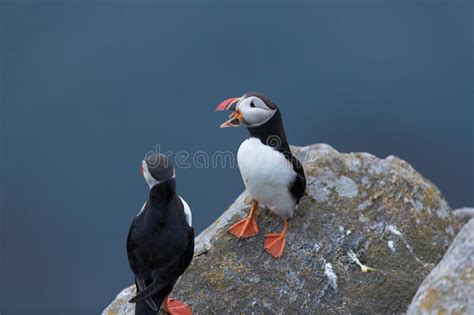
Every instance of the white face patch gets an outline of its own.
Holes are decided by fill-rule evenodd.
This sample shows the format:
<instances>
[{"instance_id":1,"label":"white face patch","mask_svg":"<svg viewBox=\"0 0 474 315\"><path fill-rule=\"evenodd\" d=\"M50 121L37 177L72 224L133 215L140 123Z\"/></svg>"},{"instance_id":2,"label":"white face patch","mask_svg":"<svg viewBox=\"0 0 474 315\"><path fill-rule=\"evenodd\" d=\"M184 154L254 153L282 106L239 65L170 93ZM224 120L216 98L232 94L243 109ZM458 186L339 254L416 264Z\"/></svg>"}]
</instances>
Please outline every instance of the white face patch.
<instances>
[{"instance_id":1,"label":"white face patch","mask_svg":"<svg viewBox=\"0 0 474 315\"><path fill-rule=\"evenodd\" d=\"M160 183L158 182L160 181L155 180L150 173L146 162L144 159L142 162L143 175L150 189L154 186Z\"/></svg>"},{"instance_id":2,"label":"white face patch","mask_svg":"<svg viewBox=\"0 0 474 315\"><path fill-rule=\"evenodd\" d=\"M251 96L242 100L238 103L237 108L241 113L246 123L246 126L255 127L265 123L276 113L276 109L272 109L267 106L261 99L255 96Z\"/></svg>"},{"instance_id":3,"label":"white face patch","mask_svg":"<svg viewBox=\"0 0 474 315\"><path fill-rule=\"evenodd\" d=\"M143 175L150 189L156 185L161 183L165 181L159 181L154 178L149 171L148 166L145 160L142 161ZM173 171L173 175L168 179L172 179L176 177L176 174L174 169Z\"/></svg>"}]
</instances>

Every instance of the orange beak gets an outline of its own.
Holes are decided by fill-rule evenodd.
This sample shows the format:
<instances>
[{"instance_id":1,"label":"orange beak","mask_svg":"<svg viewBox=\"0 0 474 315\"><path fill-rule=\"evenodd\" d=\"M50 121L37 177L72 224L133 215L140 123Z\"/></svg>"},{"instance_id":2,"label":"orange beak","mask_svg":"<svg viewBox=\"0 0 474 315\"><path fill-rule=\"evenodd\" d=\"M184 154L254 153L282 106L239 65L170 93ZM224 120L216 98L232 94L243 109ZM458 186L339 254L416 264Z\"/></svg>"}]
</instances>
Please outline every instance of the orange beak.
<instances>
[{"instance_id":1,"label":"orange beak","mask_svg":"<svg viewBox=\"0 0 474 315\"><path fill-rule=\"evenodd\" d=\"M235 111L229 115L229 119L220 125L220 128L235 127L239 127L241 124L242 115L241 113L237 108L238 103L241 99L241 97L237 97L239 98L230 98L222 102L217 106L216 111L231 110Z\"/></svg>"},{"instance_id":2,"label":"orange beak","mask_svg":"<svg viewBox=\"0 0 474 315\"><path fill-rule=\"evenodd\" d=\"M215 111L231 110L235 110L237 102L240 101L241 97L233 97L235 98L230 98L225 100L218 105Z\"/></svg>"}]
</instances>

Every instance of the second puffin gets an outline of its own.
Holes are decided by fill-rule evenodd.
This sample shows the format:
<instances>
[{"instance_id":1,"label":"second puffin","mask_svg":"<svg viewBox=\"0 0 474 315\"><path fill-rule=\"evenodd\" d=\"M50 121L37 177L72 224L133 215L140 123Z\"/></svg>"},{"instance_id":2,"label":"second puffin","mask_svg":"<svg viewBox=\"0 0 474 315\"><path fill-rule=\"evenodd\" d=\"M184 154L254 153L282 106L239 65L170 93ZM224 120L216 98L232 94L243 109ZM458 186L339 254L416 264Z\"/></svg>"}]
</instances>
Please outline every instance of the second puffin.
<instances>
[{"instance_id":1,"label":"second puffin","mask_svg":"<svg viewBox=\"0 0 474 315\"><path fill-rule=\"evenodd\" d=\"M286 137L280 112L276 105L265 95L254 92L249 92L240 97L227 99L218 105L215 111L229 110L233 111L228 120L222 124L220 128L245 126L251 136L240 145L237 158L240 171L245 185L252 198L252 205L248 217L229 227L229 232L239 238L248 238L256 235L259 229L254 217L255 212L259 204L264 205L284 220L284 227L282 232L265 235L264 249L275 258L279 258L283 252L288 231L288 221L293 215L294 209L304 194L306 187L306 181L303 168L299 161L292 155Z\"/></svg>"}]
</instances>

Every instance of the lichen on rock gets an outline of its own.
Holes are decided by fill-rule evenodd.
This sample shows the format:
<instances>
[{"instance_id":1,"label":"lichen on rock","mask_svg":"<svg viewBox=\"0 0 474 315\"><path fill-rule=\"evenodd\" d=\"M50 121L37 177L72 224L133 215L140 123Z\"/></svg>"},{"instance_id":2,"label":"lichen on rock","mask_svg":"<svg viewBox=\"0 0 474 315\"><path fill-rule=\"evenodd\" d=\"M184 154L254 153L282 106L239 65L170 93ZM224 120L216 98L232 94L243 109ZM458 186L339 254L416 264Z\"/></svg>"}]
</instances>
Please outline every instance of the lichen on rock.
<instances>
[{"instance_id":1,"label":"lichen on rock","mask_svg":"<svg viewBox=\"0 0 474 315\"><path fill-rule=\"evenodd\" d=\"M435 267L424 281L418 290L407 312L408 315L423 314L474 314L474 219L471 219L461 230L439 264Z\"/></svg>"},{"instance_id":2,"label":"lichen on rock","mask_svg":"<svg viewBox=\"0 0 474 315\"><path fill-rule=\"evenodd\" d=\"M408 163L393 156L381 159L366 153L342 154L324 143L305 147L292 147L293 151L305 167L308 188L291 221L286 247L282 258L275 260L263 251L264 234L281 230L281 220L266 209L258 209L256 218L261 232L252 239L238 240L226 232L228 227L246 214L249 208L249 196L245 191L213 224L196 238L195 258L172 294L189 303L195 314L269 313L274 314L383 314L405 312L418 287L426 276L442 257L461 225L436 187L413 169ZM132 314L124 306L124 294L132 294L128 289L103 314ZM373 268L372 272L364 272L350 255L351 251L362 265ZM112 310L127 310L118 312Z\"/></svg>"}]
</instances>

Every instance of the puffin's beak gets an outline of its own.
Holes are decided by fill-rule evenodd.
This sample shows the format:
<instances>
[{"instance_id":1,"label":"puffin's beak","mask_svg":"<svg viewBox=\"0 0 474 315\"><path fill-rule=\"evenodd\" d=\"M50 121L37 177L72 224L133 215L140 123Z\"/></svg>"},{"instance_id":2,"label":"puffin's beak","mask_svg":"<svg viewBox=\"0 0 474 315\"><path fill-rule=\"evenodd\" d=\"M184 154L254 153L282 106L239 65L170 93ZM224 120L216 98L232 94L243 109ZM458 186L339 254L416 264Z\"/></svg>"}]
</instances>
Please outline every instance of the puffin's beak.
<instances>
[{"instance_id":1,"label":"puffin's beak","mask_svg":"<svg viewBox=\"0 0 474 315\"><path fill-rule=\"evenodd\" d=\"M219 128L234 127L239 127L241 124L242 115L240 111L236 108L238 103L241 99L241 97L237 97L239 98L230 98L222 102L217 106L216 111L231 110L233 111L230 115L228 120L221 124Z\"/></svg>"}]
</instances>

